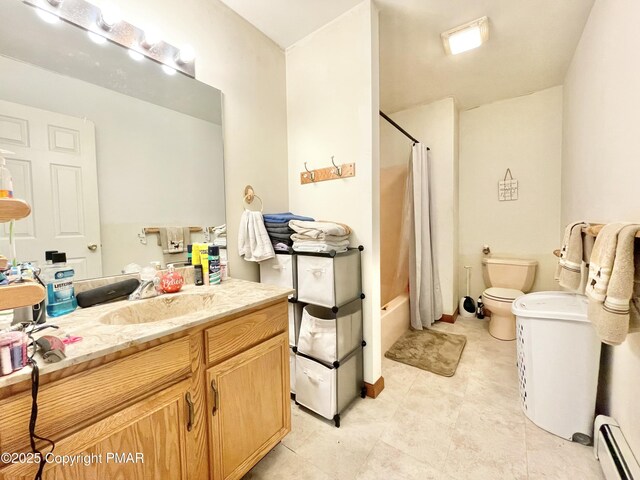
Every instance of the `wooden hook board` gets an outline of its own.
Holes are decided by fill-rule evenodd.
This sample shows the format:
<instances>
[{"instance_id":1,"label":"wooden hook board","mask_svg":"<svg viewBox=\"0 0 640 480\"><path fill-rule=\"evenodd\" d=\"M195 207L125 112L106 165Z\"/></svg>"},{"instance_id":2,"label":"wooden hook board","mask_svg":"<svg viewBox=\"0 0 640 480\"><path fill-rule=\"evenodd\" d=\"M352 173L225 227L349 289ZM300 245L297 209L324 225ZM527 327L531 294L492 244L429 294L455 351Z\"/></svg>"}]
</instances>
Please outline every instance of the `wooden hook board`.
<instances>
[{"instance_id":1,"label":"wooden hook board","mask_svg":"<svg viewBox=\"0 0 640 480\"><path fill-rule=\"evenodd\" d=\"M342 179L351 177L355 177L355 163L349 163L340 165L342 175L338 175L334 166L312 170L310 172L304 171L300 173L300 183L303 184L316 183L324 181ZM313 180L311 174L313 172Z\"/></svg>"}]
</instances>

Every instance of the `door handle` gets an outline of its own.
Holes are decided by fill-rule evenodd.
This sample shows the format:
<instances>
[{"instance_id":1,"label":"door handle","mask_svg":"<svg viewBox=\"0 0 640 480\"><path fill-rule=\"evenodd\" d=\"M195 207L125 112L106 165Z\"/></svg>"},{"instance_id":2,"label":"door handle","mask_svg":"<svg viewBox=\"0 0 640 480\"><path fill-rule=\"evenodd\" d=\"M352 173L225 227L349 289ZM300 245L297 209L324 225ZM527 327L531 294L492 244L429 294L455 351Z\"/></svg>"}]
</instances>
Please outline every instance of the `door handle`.
<instances>
[{"instance_id":1,"label":"door handle","mask_svg":"<svg viewBox=\"0 0 640 480\"><path fill-rule=\"evenodd\" d=\"M91 251L96 251L98 247L99 246L95 243L91 243L87 245L87 248Z\"/></svg>"},{"instance_id":2,"label":"door handle","mask_svg":"<svg viewBox=\"0 0 640 480\"><path fill-rule=\"evenodd\" d=\"M194 406L193 402L191 398L190 392L185 393L185 400L187 404L188 408L188 412L187 431L192 431L194 422Z\"/></svg>"},{"instance_id":3,"label":"door handle","mask_svg":"<svg viewBox=\"0 0 640 480\"><path fill-rule=\"evenodd\" d=\"M213 395L213 399L212 416L215 416L217 412L218 408L218 400L219 402L218 395L218 390L214 379L211 382L211 387Z\"/></svg>"}]
</instances>

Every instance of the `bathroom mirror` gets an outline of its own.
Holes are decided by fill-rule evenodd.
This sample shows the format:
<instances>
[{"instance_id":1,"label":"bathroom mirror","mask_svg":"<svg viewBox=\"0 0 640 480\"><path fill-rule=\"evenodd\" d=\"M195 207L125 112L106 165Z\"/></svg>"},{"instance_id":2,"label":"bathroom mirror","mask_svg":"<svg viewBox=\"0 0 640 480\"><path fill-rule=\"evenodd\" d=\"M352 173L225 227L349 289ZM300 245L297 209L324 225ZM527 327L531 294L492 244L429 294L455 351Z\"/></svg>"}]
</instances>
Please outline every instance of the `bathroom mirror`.
<instances>
[{"instance_id":1,"label":"bathroom mirror","mask_svg":"<svg viewBox=\"0 0 640 480\"><path fill-rule=\"evenodd\" d=\"M20 260L43 264L46 250L65 251L79 279L120 274L127 264L180 263L186 259L186 243L214 239L207 234L214 227L225 224L225 208L221 92L183 74L168 70L152 60L131 55L128 49L108 41L97 43L83 29L53 17L42 17L37 9L16 0L0 1L0 16L4 26L0 31L0 148L14 153L5 155L14 183L14 196L29 201L33 215L15 223L16 251ZM156 227L181 227L177 239L184 235L185 252L163 253ZM0 253L8 256L8 223L0 226ZM215 242L224 246L225 237Z\"/></svg>"}]
</instances>

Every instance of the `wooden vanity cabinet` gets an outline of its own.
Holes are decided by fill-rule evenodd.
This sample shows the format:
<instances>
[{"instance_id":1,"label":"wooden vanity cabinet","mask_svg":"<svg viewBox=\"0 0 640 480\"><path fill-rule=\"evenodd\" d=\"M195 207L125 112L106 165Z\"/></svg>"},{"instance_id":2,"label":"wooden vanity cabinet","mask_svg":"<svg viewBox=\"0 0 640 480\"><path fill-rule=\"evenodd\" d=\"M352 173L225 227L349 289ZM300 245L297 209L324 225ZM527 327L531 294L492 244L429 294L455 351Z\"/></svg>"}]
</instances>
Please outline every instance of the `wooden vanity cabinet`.
<instances>
[{"instance_id":1,"label":"wooden vanity cabinet","mask_svg":"<svg viewBox=\"0 0 640 480\"><path fill-rule=\"evenodd\" d=\"M211 463L213 467L213 478L217 480L230 480L239 479L277 444L290 430L289 385L289 362L288 337L285 332L209 369L207 373L210 444L215 446L212 450Z\"/></svg>"},{"instance_id":2,"label":"wooden vanity cabinet","mask_svg":"<svg viewBox=\"0 0 640 480\"><path fill-rule=\"evenodd\" d=\"M224 319L152 342L86 365L72 366L53 375L54 379L45 379L40 388L37 434L56 440L55 455L77 458L75 465L47 464L44 476L45 480L101 480L105 479L160 480L216 480L239 479L290 431L288 334L287 333L287 301L283 300L262 309ZM29 452L28 423L31 405L28 385L0 392L0 452ZM32 463L0 464L0 480L33 479L36 469ZM87 467L81 460L86 458L94 459Z\"/></svg>"}]
</instances>

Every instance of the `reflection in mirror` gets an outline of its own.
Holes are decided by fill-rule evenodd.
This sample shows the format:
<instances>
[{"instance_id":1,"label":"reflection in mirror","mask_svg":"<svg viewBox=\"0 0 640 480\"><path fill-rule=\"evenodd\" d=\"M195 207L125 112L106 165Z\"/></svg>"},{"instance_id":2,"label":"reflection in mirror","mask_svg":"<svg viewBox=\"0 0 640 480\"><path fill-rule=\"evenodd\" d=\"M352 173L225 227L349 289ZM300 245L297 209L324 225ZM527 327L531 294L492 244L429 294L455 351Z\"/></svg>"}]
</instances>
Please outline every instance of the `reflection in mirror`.
<instances>
[{"instance_id":1,"label":"reflection in mirror","mask_svg":"<svg viewBox=\"0 0 640 480\"><path fill-rule=\"evenodd\" d=\"M181 74L166 75L159 64L145 58L135 60L124 47L108 42L99 45L91 41L84 30L62 21L51 23L42 21L32 7L17 1L1 2L0 17L9 28L0 29L0 148L14 153L5 156L14 181L14 195L32 204L33 215L16 223L15 235L19 260L43 264L46 250L65 251L78 279L120 274L128 264L169 263L185 262L187 243L209 240L226 248L226 236L219 227L210 237L206 231L225 224L223 153L220 91ZM4 224L0 244L0 252L7 248L8 227ZM143 230L158 227L161 231L153 230L144 237Z\"/></svg>"}]
</instances>

